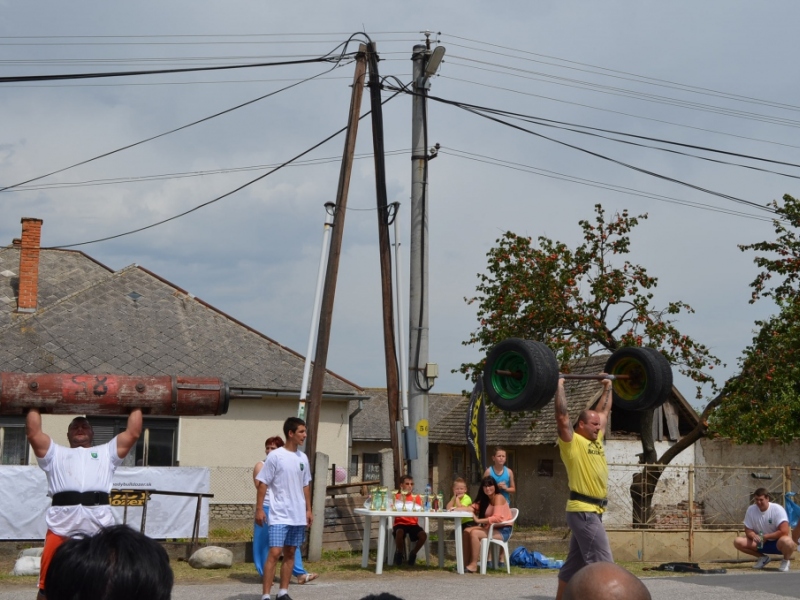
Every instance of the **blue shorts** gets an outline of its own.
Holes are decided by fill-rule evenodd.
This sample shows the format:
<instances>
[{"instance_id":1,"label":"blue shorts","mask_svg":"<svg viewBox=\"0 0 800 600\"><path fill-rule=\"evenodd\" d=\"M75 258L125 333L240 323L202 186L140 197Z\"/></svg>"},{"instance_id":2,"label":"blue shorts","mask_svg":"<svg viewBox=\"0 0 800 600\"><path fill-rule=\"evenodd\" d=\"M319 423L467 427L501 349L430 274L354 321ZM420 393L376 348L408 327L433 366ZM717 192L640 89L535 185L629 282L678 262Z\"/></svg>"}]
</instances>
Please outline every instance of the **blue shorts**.
<instances>
[{"instance_id":1,"label":"blue shorts","mask_svg":"<svg viewBox=\"0 0 800 600\"><path fill-rule=\"evenodd\" d=\"M503 542L507 542L511 534L512 530L512 526L505 526L496 528L492 531L495 533L501 533Z\"/></svg>"},{"instance_id":2,"label":"blue shorts","mask_svg":"<svg viewBox=\"0 0 800 600\"><path fill-rule=\"evenodd\" d=\"M764 554L770 554L774 555L778 554L780 555L784 554L777 548L777 540L766 540L760 552Z\"/></svg>"},{"instance_id":3,"label":"blue shorts","mask_svg":"<svg viewBox=\"0 0 800 600\"><path fill-rule=\"evenodd\" d=\"M269 539L269 547L297 547L302 545L304 538L306 526L302 525L268 525Z\"/></svg>"}]
</instances>

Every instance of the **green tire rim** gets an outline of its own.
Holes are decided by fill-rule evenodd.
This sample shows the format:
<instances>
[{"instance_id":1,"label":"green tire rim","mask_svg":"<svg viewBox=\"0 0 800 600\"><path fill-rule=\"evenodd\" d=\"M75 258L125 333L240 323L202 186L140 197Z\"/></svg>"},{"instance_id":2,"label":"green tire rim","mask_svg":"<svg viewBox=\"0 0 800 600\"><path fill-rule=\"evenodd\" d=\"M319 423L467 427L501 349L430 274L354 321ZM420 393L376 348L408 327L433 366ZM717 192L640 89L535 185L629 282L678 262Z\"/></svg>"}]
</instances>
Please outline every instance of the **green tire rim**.
<instances>
[{"instance_id":1,"label":"green tire rim","mask_svg":"<svg viewBox=\"0 0 800 600\"><path fill-rule=\"evenodd\" d=\"M645 369L641 362L634 358L627 357L622 359L614 365L611 374L616 375L629 375L631 379L618 379L613 381L613 388L618 397L623 401L628 402L634 402L640 399L647 389L647 374Z\"/></svg>"},{"instance_id":2,"label":"green tire rim","mask_svg":"<svg viewBox=\"0 0 800 600\"><path fill-rule=\"evenodd\" d=\"M518 353L513 351L509 351L501 354L494 362L491 373L491 384L494 391L502 398L506 400L512 400L516 398L523 392L527 385L530 375L527 363L524 357ZM500 374L496 371L504 371L517 372L521 373L521 377L517 378L507 375Z\"/></svg>"}]
</instances>

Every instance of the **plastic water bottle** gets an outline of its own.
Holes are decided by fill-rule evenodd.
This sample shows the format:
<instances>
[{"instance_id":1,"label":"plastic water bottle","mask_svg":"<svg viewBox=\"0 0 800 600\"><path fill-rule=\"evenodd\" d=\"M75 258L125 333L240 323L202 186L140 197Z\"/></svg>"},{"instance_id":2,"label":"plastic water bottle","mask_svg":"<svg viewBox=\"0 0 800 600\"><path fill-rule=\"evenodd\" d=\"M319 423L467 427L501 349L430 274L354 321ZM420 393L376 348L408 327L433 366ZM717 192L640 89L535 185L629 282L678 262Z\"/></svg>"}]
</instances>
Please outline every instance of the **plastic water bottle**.
<instances>
[{"instance_id":1,"label":"plastic water bottle","mask_svg":"<svg viewBox=\"0 0 800 600\"><path fill-rule=\"evenodd\" d=\"M425 511L430 511L431 508L430 503L430 497L432 493L432 487L429 482L425 487L425 495L423 501Z\"/></svg>"},{"instance_id":2,"label":"plastic water bottle","mask_svg":"<svg viewBox=\"0 0 800 600\"><path fill-rule=\"evenodd\" d=\"M757 550L760 551L763 549L764 542L763 539L763 530L759 530L759 540L757 546Z\"/></svg>"}]
</instances>

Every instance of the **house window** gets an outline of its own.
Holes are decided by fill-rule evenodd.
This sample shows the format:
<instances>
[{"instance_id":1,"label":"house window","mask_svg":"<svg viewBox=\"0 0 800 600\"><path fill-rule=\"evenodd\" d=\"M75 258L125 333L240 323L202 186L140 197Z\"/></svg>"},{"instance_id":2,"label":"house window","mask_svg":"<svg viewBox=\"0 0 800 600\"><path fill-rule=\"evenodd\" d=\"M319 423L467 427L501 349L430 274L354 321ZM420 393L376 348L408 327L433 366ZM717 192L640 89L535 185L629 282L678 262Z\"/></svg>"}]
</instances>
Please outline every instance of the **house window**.
<instances>
[{"instance_id":1,"label":"house window","mask_svg":"<svg viewBox=\"0 0 800 600\"><path fill-rule=\"evenodd\" d=\"M381 479L381 475L380 454L376 453L363 453L363 481L375 481Z\"/></svg>"},{"instance_id":2,"label":"house window","mask_svg":"<svg viewBox=\"0 0 800 600\"><path fill-rule=\"evenodd\" d=\"M350 461L349 474L351 478L357 478L359 474L359 455L351 455Z\"/></svg>"},{"instance_id":3,"label":"house window","mask_svg":"<svg viewBox=\"0 0 800 600\"><path fill-rule=\"evenodd\" d=\"M175 466L177 450L177 439L178 419L168 418L163 419L151 418L144 418L143 423L143 431L134 448L124 460L123 465L128 466ZM125 429L127 425L127 417L106 418L88 417L95 433L94 446L106 443Z\"/></svg>"},{"instance_id":4,"label":"house window","mask_svg":"<svg viewBox=\"0 0 800 600\"><path fill-rule=\"evenodd\" d=\"M5 465L23 465L27 464L28 452L28 444L25 432L25 424L24 417L0 417L0 464Z\"/></svg>"},{"instance_id":5,"label":"house window","mask_svg":"<svg viewBox=\"0 0 800 600\"><path fill-rule=\"evenodd\" d=\"M460 477L467 479L467 475L465 465L464 450L460 448L453 448L452 455L452 473L453 479Z\"/></svg>"},{"instance_id":6,"label":"house window","mask_svg":"<svg viewBox=\"0 0 800 600\"><path fill-rule=\"evenodd\" d=\"M540 459L538 462L537 475L540 477L553 477L554 462L553 459Z\"/></svg>"}]
</instances>

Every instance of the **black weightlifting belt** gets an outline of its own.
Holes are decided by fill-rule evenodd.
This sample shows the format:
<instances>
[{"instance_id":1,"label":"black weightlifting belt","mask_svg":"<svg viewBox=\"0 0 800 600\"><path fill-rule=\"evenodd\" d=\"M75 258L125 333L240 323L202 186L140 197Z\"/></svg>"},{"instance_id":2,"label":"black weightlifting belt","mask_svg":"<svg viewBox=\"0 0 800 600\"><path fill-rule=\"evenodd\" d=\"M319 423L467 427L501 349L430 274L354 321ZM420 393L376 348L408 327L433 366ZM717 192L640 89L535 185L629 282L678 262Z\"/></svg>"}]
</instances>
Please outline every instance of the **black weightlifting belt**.
<instances>
[{"instance_id":1,"label":"black weightlifting belt","mask_svg":"<svg viewBox=\"0 0 800 600\"><path fill-rule=\"evenodd\" d=\"M105 492L82 492L68 491L54 494L52 498L52 506L65 506L82 505L86 506L109 505L109 494Z\"/></svg>"},{"instance_id":2,"label":"black weightlifting belt","mask_svg":"<svg viewBox=\"0 0 800 600\"><path fill-rule=\"evenodd\" d=\"M584 495L580 493L570 490L569 497L570 500L575 500L592 504L604 508L608 505L608 501L607 497L602 499Z\"/></svg>"}]
</instances>

